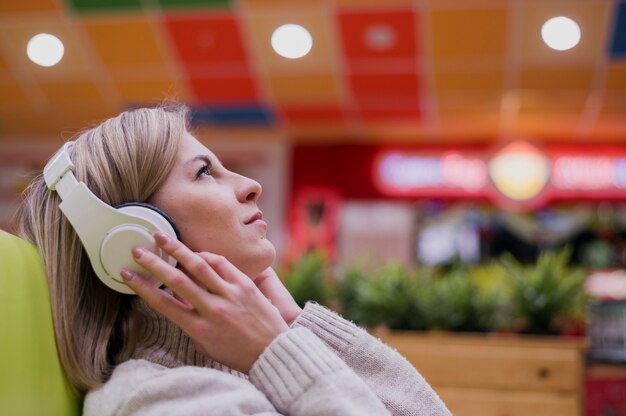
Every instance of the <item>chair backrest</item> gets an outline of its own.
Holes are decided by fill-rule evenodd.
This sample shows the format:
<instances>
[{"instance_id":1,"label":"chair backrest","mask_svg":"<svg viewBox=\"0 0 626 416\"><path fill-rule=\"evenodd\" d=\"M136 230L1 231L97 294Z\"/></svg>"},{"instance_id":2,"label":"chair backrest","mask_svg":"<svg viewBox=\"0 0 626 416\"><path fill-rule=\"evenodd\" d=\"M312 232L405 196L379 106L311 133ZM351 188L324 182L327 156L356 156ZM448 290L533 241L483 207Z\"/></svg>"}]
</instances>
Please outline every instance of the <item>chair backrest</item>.
<instances>
[{"instance_id":1,"label":"chair backrest","mask_svg":"<svg viewBox=\"0 0 626 416\"><path fill-rule=\"evenodd\" d=\"M80 399L74 395L64 373L59 360L54 335L47 282L43 265L36 248L24 240L0 230L0 415L79 415L81 408Z\"/></svg>"}]
</instances>

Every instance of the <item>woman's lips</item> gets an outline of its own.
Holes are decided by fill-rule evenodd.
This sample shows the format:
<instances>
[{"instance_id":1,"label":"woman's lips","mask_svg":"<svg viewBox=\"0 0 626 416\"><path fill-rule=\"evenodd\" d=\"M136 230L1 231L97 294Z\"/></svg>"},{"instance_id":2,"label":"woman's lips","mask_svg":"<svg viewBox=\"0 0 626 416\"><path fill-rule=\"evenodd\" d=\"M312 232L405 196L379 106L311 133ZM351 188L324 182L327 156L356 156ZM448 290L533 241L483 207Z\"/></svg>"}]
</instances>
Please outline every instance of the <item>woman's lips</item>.
<instances>
[{"instance_id":1,"label":"woman's lips","mask_svg":"<svg viewBox=\"0 0 626 416\"><path fill-rule=\"evenodd\" d=\"M246 225L251 224L257 222L261 222L267 225L263 220L262 222L262 212L260 211L258 211L252 215L245 223Z\"/></svg>"}]
</instances>

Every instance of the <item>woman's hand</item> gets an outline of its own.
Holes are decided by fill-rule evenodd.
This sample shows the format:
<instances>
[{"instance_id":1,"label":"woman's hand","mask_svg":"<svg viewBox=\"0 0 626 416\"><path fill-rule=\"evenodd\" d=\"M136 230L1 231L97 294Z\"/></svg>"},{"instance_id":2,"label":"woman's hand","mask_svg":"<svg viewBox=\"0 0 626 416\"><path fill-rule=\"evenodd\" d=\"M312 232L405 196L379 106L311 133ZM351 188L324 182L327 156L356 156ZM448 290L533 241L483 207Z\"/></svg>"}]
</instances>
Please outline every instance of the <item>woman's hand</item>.
<instances>
[{"instance_id":1,"label":"woman's hand","mask_svg":"<svg viewBox=\"0 0 626 416\"><path fill-rule=\"evenodd\" d=\"M302 311L273 269L270 267L267 269L254 279L254 282L259 289L271 302L279 310L281 315L287 324L291 325L300 314Z\"/></svg>"},{"instance_id":2,"label":"woman's hand","mask_svg":"<svg viewBox=\"0 0 626 416\"><path fill-rule=\"evenodd\" d=\"M127 285L148 303L151 307L176 324L193 340L197 349L214 359L236 370L247 373L260 355L276 336L289 329L276 307L271 304L251 280L223 257L209 253L196 254L180 242L160 233L155 233L155 239L158 246L178 261L185 271L173 267L150 251L137 247L133 251L135 261L149 271L151 275L172 290L176 297L150 284L145 278L136 273L125 271L121 274Z\"/></svg>"}]
</instances>

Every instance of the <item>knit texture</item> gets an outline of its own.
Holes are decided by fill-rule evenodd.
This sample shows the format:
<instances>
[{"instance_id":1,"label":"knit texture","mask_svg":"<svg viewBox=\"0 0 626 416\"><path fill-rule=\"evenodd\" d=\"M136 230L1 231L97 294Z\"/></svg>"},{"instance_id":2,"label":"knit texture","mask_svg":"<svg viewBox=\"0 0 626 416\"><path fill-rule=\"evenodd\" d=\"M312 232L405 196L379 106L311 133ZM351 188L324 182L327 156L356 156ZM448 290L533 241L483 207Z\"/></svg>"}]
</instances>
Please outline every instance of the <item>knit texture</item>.
<instances>
[{"instance_id":1,"label":"knit texture","mask_svg":"<svg viewBox=\"0 0 626 416\"><path fill-rule=\"evenodd\" d=\"M394 415L438 415L451 414L436 393L414 367L399 353L371 335L366 331L332 311L318 304L310 302L305 307L303 312L292 325L293 328L305 327L309 329L327 345L351 368L357 373L377 395Z\"/></svg>"},{"instance_id":2,"label":"knit texture","mask_svg":"<svg viewBox=\"0 0 626 416\"><path fill-rule=\"evenodd\" d=\"M405 359L360 328L320 305L309 303L290 329L277 337L265 350L253 365L249 377L197 352L189 337L176 326L153 311L142 302L138 302L136 310L141 320L140 342L132 359L118 366L109 381L103 386L87 393L84 406L84 415L158 415L173 414L196 415L216 414L241 415L438 415L451 415L445 406L420 375Z\"/></svg>"}]
</instances>

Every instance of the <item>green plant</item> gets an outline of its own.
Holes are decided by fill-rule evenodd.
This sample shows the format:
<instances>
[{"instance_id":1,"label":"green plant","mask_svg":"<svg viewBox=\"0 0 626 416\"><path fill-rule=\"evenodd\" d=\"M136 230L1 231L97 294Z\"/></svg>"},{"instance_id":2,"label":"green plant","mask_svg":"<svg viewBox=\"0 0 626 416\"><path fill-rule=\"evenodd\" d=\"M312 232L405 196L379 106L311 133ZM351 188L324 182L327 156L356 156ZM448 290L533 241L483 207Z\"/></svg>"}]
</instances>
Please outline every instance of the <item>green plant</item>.
<instances>
[{"instance_id":1,"label":"green plant","mask_svg":"<svg viewBox=\"0 0 626 416\"><path fill-rule=\"evenodd\" d=\"M315 301L324 305L328 304L330 293L330 287L326 280L327 260L324 254L318 251L314 251L305 255L284 271L280 273L286 287L296 301L302 308L307 301Z\"/></svg>"},{"instance_id":2,"label":"green plant","mask_svg":"<svg viewBox=\"0 0 626 416\"><path fill-rule=\"evenodd\" d=\"M355 266L350 266L345 272L342 277L338 278L335 283L334 295L337 301L340 312L344 317L350 320L357 321L358 319L358 302L359 288L367 278L366 274L362 269Z\"/></svg>"},{"instance_id":3,"label":"green plant","mask_svg":"<svg viewBox=\"0 0 626 416\"><path fill-rule=\"evenodd\" d=\"M524 266L519 263L510 255L503 256L502 263L508 272L512 283L512 300L517 314L523 321L522 333L557 334L561 331L560 323L571 317L581 314L585 304L585 294L584 290L585 274L583 269L567 266L572 251L567 248L556 252L547 252L541 255L535 264L530 266Z\"/></svg>"},{"instance_id":4,"label":"green plant","mask_svg":"<svg viewBox=\"0 0 626 416\"><path fill-rule=\"evenodd\" d=\"M426 314L429 328L454 331L486 332L494 329L496 320L501 304L498 292L485 290L481 288L470 273L470 268L459 264L455 264L441 276L433 280L429 288L430 296L424 298L428 303L423 308Z\"/></svg>"},{"instance_id":5,"label":"green plant","mask_svg":"<svg viewBox=\"0 0 626 416\"><path fill-rule=\"evenodd\" d=\"M427 280L427 276L420 276L416 273L409 273L403 266L390 264L383 267L372 274L369 278L362 279L358 284L354 284L359 275L354 273L350 276L346 277L354 289L351 295L351 304L349 312L357 323L370 327L384 325L392 329L425 329L424 313L420 299L423 294L423 282ZM346 298L344 293L344 302Z\"/></svg>"}]
</instances>

